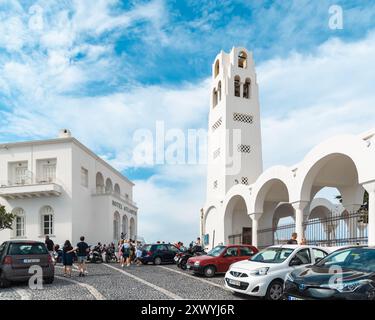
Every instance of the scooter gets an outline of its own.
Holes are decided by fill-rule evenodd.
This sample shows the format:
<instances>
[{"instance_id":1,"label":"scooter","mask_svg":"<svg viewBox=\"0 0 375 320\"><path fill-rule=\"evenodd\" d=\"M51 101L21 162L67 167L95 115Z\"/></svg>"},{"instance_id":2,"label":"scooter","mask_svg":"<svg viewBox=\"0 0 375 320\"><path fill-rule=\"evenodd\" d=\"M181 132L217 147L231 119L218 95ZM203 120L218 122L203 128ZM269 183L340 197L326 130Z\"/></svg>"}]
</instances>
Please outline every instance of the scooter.
<instances>
[{"instance_id":1,"label":"scooter","mask_svg":"<svg viewBox=\"0 0 375 320\"><path fill-rule=\"evenodd\" d=\"M205 255L206 253L201 246L195 246L193 247L188 249L187 251L177 254L175 258L176 263L178 268L182 268L180 269L185 270L187 269L187 263L188 259L192 257L197 256ZM178 254L178 258L177 256Z\"/></svg>"},{"instance_id":2,"label":"scooter","mask_svg":"<svg viewBox=\"0 0 375 320\"><path fill-rule=\"evenodd\" d=\"M113 262L117 262L118 260L113 249L111 248L107 248L105 252L105 262L108 263Z\"/></svg>"},{"instance_id":3,"label":"scooter","mask_svg":"<svg viewBox=\"0 0 375 320\"><path fill-rule=\"evenodd\" d=\"M102 255L99 250L95 247L92 249L90 249L87 259L87 261L92 263L96 263L98 262L103 263L103 259Z\"/></svg>"}]
</instances>

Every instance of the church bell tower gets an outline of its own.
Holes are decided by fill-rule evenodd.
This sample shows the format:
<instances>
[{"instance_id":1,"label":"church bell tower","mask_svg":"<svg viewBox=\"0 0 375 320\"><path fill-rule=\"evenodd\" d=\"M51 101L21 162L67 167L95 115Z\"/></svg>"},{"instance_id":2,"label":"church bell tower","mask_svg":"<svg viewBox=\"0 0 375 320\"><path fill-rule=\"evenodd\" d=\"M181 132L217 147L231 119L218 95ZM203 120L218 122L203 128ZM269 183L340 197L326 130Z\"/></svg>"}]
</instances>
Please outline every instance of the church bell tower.
<instances>
[{"instance_id":1,"label":"church bell tower","mask_svg":"<svg viewBox=\"0 0 375 320\"><path fill-rule=\"evenodd\" d=\"M218 54L212 66L212 81L208 133L208 157L207 180L207 198L206 203L224 199L225 195L231 187L237 184L249 185L254 183L263 171L259 99L258 94L258 87L252 53L243 48L233 48L229 54L222 51Z\"/></svg>"}]
</instances>

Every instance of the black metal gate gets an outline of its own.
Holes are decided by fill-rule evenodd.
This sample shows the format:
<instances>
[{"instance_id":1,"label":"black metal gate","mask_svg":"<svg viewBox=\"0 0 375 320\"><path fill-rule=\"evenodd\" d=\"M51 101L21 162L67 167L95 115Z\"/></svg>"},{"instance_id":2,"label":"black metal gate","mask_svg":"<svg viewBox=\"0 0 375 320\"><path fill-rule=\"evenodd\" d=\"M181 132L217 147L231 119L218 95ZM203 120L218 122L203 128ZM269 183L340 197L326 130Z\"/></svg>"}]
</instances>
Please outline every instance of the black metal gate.
<instances>
[{"instance_id":1,"label":"black metal gate","mask_svg":"<svg viewBox=\"0 0 375 320\"><path fill-rule=\"evenodd\" d=\"M331 216L323 219L312 219L304 223L305 234L304 235L308 244L326 246L339 246L357 244L367 244L368 238L368 212L355 212L355 213ZM258 230L258 239L267 239L261 243L260 247L266 247L275 244L284 244L290 239L293 232L295 232L295 224L287 224L268 229Z\"/></svg>"}]
</instances>

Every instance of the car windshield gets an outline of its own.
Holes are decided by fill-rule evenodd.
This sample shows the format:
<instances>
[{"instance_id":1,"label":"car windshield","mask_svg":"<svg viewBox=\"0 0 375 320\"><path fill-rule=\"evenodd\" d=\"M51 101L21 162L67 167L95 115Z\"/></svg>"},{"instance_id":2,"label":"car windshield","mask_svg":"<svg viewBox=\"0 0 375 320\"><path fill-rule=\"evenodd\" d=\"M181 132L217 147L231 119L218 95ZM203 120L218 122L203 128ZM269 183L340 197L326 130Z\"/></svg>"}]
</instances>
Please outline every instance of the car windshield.
<instances>
[{"instance_id":1,"label":"car windshield","mask_svg":"<svg viewBox=\"0 0 375 320\"><path fill-rule=\"evenodd\" d=\"M340 268L344 270L352 270L364 272L375 272L375 249L363 248L351 248L349 249L341 250L337 252L332 253L322 260L317 263L316 266L324 268L329 268L333 267Z\"/></svg>"},{"instance_id":2,"label":"car windshield","mask_svg":"<svg viewBox=\"0 0 375 320\"><path fill-rule=\"evenodd\" d=\"M207 255L210 256L216 257L220 256L222 252L223 252L226 247L224 246L216 246L216 247L209 251Z\"/></svg>"},{"instance_id":3,"label":"car windshield","mask_svg":"<svg viewBox=\"0 0 375 320\"><path fill-rule=\"evenodd\" d=\"M9 251L9 255L32 255L49 254L45 245L40 243L31 244L21 243L14 243L10 245Z\"/></svg>"},{"instance_id":4,"label":"car windshield","mask_svg":"<svg viewBox=\"0 0 375 320\"><path fill-rule=\"evenodd\" d=\"M281 263L285 261L291 254L294 250L295 249L285 248L272 248L272 247L264 250L256 254L256 255L249 259L249 260L257 262L268 263Z\"/></svg>"}]
</instances>

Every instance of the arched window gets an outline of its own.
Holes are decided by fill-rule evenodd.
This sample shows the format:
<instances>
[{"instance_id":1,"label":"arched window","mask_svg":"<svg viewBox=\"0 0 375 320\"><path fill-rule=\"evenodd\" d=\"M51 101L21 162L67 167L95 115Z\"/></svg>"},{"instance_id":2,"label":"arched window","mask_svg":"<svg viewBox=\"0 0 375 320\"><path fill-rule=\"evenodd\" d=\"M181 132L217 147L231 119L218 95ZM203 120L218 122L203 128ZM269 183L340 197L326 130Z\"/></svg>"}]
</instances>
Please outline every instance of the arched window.
<instances>
[{"instance_id":1,"label":"arched window","mask_svg":"<svg viewBox=\"0 0 375 320\"><path fill-rule=\"evenodd\" d=\"M213 90L213 100L212 104L213 102L213 107L215 107L217 105L218 101L218 95L215 87Z\"/></svg>"},{"instance_id":2,"label":"arched window","mask_svg":"<svg viewBox=\"0 0 375 320\"><path fill-rule=\"evenodd\" d=\"M112 193L113 191L113 186L112 182L110 178L107 178L106 182L105 191L107 193Z\"/></svg>"},{"instance_id":3,"label":"arched window","mask_svg":"<svg viewBox=\"0 0 375 320\"><path fill-rule=\"evenodd\" d=\"M221 81L219 81L218 86L218 101L221 101Z\"/></svg>"},{"instance_id":4,"label":"arched window","mask_svg":"<svg viewBox=\"0 0 375 320\"><path fill-rule=\"evenodd\" d=\"M96 192L99 193L103 193L105 191L104 182L104 178L102 174L103 173L97 172L96 177Z\"/></svg>"},{"instance_id":5,"label":"arched window","mask_svg":"<svg viewBox=\"0 0 375 320\"><path fill-rule=\"evenodd\" d=\"M126 239L128 236L128 218L125 214L122 219L122 232L124 235Z\"/></svg>"},{"instance_id":6,"label":"arched window","mask_svg":"<svg viewBox=\"0 0 375 320\"><path fill-rule=\"evenodd\" d=\"M115 242L116 242L120 240L120 215L117 211L114 213L113 224L113 238Z\"/></svg>"},{"instance_id":7,"label":"arched window","mask_svg":"<svg viewBox=\"0 0 375 320\"><path fill-rule=\"evenodd\" d=\"M117 195L121 195L121 190L119 184L116 183L114 187L114 193Z\"/></svg>"},{"instance_id":8,"label":"arched window","mask_svg":"<svg viewBox=\"0 0 375 320\"><path fill-rule=\"evenodd\" d=\"M135 232L135 222L134 218L131 218L130 221L130 228L129 232L130 236L130 239L135 240L136 240L135 237L136 237Z\"/></svg>"},{"instance_id":9,"label":"arched window","mask_svg":"<svg viewBox=\"0 0 375 320\"><path fill-rule=\"evenodd\" d=\"M249 99L251 94L251 82L249 78L246 78L245 82L243 86L243 97Z\"/></svg>"},{"instance_id":10,"label":"arched window","mask_svg":"<svg viewBox=\"0 0 375 320\"><path fill-rule=\"evenodd\" d=\"M241 68L247 68L247 56L246 52L242 51L239 53L238 60L238 67Z\"/></svg>"},{"instance_id":11,"label":"arched window","mask_svg":"<svg viewBox=\"0 0 375 320\"><path fill-rule=\"evenodd\" d=\"M215 64L214 70L214 74L215 78L217 77L220 71L220 64L218 59Z\"/></svg>"},{"instance_id":12,"label":"arched window","mask_svg":"<svg viewBox=\"0 0 375 320\"><path fill-rule=\"evenodd\" d=\"M16 216L13 223L13 229L14 237L25 237L26 232L25 227L25 213L23 209L21 208L16 208L12 210L12 214L13 214Z\"/></svg>"},{"instance_id":13,"label":"arched window","mask_svg":"<svg viewBox=\"0 0 375 320\"><path fill-rule=\"evenodd\" d=\"M48 235L53 235L54 231L54 213L53 209L49 206L45 206L40 209L41 220L41 232L43 236Z\"/></svg>"},{"instance_id":14,"label":"arched window","mask_svg":"<svg viewBox=\"0 0 375 320\"><path fill-rule=\"evenodd\" d=\"M235 76L234 81L234 92L235 96L240 97L240 78L239 76Z\"/></svg>"}]
</instances>

